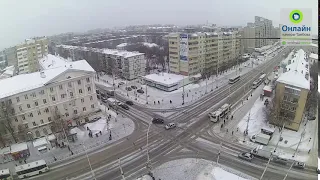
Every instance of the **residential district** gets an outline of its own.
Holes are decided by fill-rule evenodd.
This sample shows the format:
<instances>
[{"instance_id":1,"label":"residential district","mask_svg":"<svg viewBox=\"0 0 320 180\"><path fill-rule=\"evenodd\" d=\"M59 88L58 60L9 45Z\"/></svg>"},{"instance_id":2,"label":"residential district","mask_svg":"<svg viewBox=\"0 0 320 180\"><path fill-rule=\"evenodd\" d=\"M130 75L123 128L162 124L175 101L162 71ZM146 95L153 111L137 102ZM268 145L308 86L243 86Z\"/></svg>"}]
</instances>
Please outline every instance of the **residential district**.
<instances>
[{"instance_id":1,"label":"residential district","mask_svg":"<svg viewBox=\"0 0 320 180\"><path fill-rule=\"evenodd\" d=\"M109 29L88 33L71 33L27 39L23 42L0 52L0 170L0 179L19 178L46 180L77 179L93 179L110 180L115 179L166 180L206 180L261 179L276 180L280 179L305 180L317 179L318 120L316 114L318 42L305 46L282 46L279 40L279 28L273 27L271 20L256 16L253 23L248 23L246 27L220 27L216 25L206 25L182 27L172 25L134 26L118 29Z\"/></svg>"}]
</instances>

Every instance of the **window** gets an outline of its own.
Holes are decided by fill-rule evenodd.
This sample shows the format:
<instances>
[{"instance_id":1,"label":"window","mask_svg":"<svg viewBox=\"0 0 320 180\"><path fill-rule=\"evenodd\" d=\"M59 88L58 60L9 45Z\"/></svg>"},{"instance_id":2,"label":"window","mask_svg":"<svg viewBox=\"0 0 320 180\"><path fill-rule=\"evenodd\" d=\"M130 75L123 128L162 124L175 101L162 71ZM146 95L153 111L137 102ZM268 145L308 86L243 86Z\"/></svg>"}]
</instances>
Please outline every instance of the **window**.
<instances>
[{"instance_id":1,"label":"window","mask_svg":"<svg viewBox=\"0 0 320 180\"><path fill-rule=\"evenodd\" d=\"M55 97L53 95L52 97L52 101L55 101Z\"/></svg>"},{"instance_id":2,"label":"window","mask_svg":"<svg viewBox=\"0 0 320 180\"><path fill-rule=\"evenodd\" d=\"M28 128L28 124L25 124L25 128Z\"/></svg>"},{"instance_id":3,"label":"window","mask_svg":"<svg viewBox=\"0 0 320 180\"><path fill-rule=\"evenodd\" d=\"M45 108L45 112L48 113L49 111L49 109L47 108Z\"/></svg>"},{"instance_id":4,"label":"window","mask_svg":"<svg viewBox=\"0 0 320 180\"><path fill-rule=\"evenodd\" d=\"M70 92L70 96L73 97L73 92Z\"/></svg>"},{"instance_id":5,"label":"window","mask_svg":"<svg viewBox=\"0 0 320 180\"><path fill-rule=\"evenodd\" d=\"M65 116L68 117L69 115L69 113L65 113Z\"/></svg>"},{"instance_id":6,"label":"window","mask_svg":"<svg viewBox=\"0 0 320 180\"><path fill-rule=\"evenodd\" d=\"M44 123L43 119L41 119L40 122L42 125Z\"/></svg>"},{"instance_id":7,"label":"window","mask_svg":"<svg viewBox=\"0 0 320 180\"><path fill-rule=\"evenodd\" d=\"M15 122L18 122L18 120L19 119L15 118Z\"/></svg>"},{"instance_id":8,"label":"window","mask_svg":"<svg viewBox=\"0 0 320 180\"><path fill-rule=\"evenodd\" d=\"M30 108L31 108L30 104L27 104L27 107Z\"/></svg>"},{"instance_id":9,"label":"window","mask_svg":"<svg viewBox=\"0 0 320 180\"><path fill-rule=\"evenodd\" d=\"M94 108L94 104L93 105L92 103L91 108Z\"/></svg>"},{"instance_id":10,"label":"window","mask_svg":"<svg viewBox=\"0 0 320 180\"><path fill-rule=\"evenodd\" d=\"M65 98L65 94L61 94L61 97L62 99Z\"/></svg>"},{"instance_id":11,"label":"window","mask_svg":"<svg viewBox=\"0 0 320 180\"><path fill-rule=\"evenodd\" d=\"M38 130L35 132L36 136L36 137L40 137L40 132ZM38 167L39 169L41 168L39 167Z\"/></svg>"},{"instance_id":12,"label":"window","mask_svg":"<svg viewBox=\"0 0 320 180\"><path fill-rule=\"evenodd\" d=\"M63 89L62 85L59 85L59 89L62 90Z\"/></svg>"},{"instance_id":13,"label":"window","mask_svg":"<svg viewBox=\"0 0 320 180\"><path fill-rule=\"evenodd\" d=\"M79 93L81 94L82 93L82 89L79 89Z\"/></svg>"},{"instance_id":14,"label":"window","mask_svg":"<svg viewBox=\"0 0 320 180\"><path fill-rule=\"evenodd\" d=\"M28 95L24 95L25 99L28 99Z\"/></svg>"},{"instance_id":15,"label":"window","mask_svg":"<svg viewBox=\"0 0 320 180\"><path fill-rule=\"evenodd\" d=\"M52 121L51 117L48 117L48 121L51 122Z\"/></svg>"},{"instance_id":16,"label":"window","mask_svg":"<svg viewBox=\"0 0 320 180\"><path fill-rule=\"evenodd\" d=\"M29 113L31 114L28 116L33 117L33 113Z\"/></svg>"},{"instance_id":17,"label":"window","mask_svg":"<svg viewBox=\"0 0 320 180\"><path fill-rule=\"evenodd\" d=\"M12 108L11 111L12 114L15 114L15 109Z\"/></svg>"},{"instance_id":18,"label":"window","mask_svg":"<svg viewBox=\"0 0 320 180\"><path fill-rule=\"evenodd\" d=\"M45 98L44 100L43 98L43 103L46 104L47 103Z\"/></svg>"},{"instance_id":19,"label":"window","mask_svg":"<svg viewBox=\"0 0 320 180\"><path fill-rule=\"evenodd\" d=\"M74 114L77 114L77 110L74 110Z\"/></svg>"},{"instance_id":20,"label":"window","mask_svg":"<svg viewBox=\"0 0 320 180\"><path fill-rule=\"evenodd\" d=\"M81 101L82 104L84 102L84 98L82 98Z\"/></svg>"},{"instance_id":21,"label":"window","mask_svg":"<svg viewBox=\"0 0 320 180\"><path fill-rule=\"evenodd\" d=\"M36 100L35 102L35 106L38 106L38 102Z\"/></svg>"},{"instance_id":22,"label":"window","mask_svg":"<svg viewBox=\"0 0 320 180\"><path fill-rule=\"evenodd\" d=\"M94 97L90 96L90 100L93 100L93 98Z\"/></svg>"},{"instance_id":23,"label":"window","mask_svg":"<svg viewBox=\"0 0 320 180\"><path fill-rule=\"evenodd\" d=\"M34 122L32 122L33 126L36 126L36 123Z\"/></svg>"},{"instance_id":24,"label":"window","mask_svg":"<svg viewBox=\"0 0 320 180\"><path fill-rule=\"evenodd\" d=\"M50 92L53 92L53 87L51 87L50 90Z\"/></svg>"},{"instance_id":25,"label":"window","mask_svg":"<svg viewBox=\"0 0 320 180\"><path fill-rule=\"evenodd\" d=\"M86 78L86 80L89 84L90 81L90 78Z\"/></svg>"},{"instance_id":26,"label":"window","mask_svg":"<svg viewBox=\"0 0 320 180\"><path fill-rule=\"evenodd\" d=\"M44 94L44 90L42 90L38 93L41 94L43 95Z\"/></svg>"},{"instance_id":27,"label":"window","mask_svg":"<svg viewBox=\"0 0 320 180\"><path fill-rule=\"evenodd\" d=\"M81 80L78 80L78 85L81 85Z\"/></svg>"},{"instance_id":28,"label":"window","mask_svg":"<svg viewBox=\"0 0 320 180\"><path fill-rule=\"evenodd\" d=\"M22 120L25 120L25 116L23 114L22 116Z\"/></svg>"},{"instance_id":29,"label":"window","mask_svg":"<svg viewBox=\"0 0 320 180\"><path fill-rule=\"evenodd\" d=\"M48 135L47 129L45 128L44 127L43 132L45 135Z\"/></svg>"},{"instance_id":30,"label":"window","mask_svg":"<svg viewBox=\"0 0 320 180\"><path fill-rule=\"evenodd\" d=\"M8 104L12 104L12 100L10 98L8 101Z\"/></svg>"},{"instance_id":31,"label":"window","mask_svg":"<svg viewBox=\"0 0 320 180\"><path fill-rule=\"evenodd\" d=\"M20 106L19 105L19 110L22 111L22 107Z\"/></svg>"},{"instance_id":32,"label":"window","mask_svg":"<svg viewBox=\"0 0 320 180\"><path fill-rule=\"evenodd\" d=\"M36 97L36 93L33 92L31 95L32 97Z\"/></svg>"},{"instance_id":33,"label":"window","mask_svg":"<svg viewBox=\"0 0 320 180\"><path fill-rule=\"evenodd\" d=\"M70 82L68 82L68 87L72 87L72 83Z\"/></svg>"},{"instance_id":34,"label":"window","mask_svg":"<svg viewBox=\"0 0 320 180\"><path fill-rule=\"evenodd\" d=\"M41 111L39 109L38 111L38 115L41 115Z\"/></svg>"},{"instance_id":35,"label":"window","mask_svg":"<svg viewBox=\"0 0 320 180\"><path fill-rule=\"evenodd\" d=\"M86 111L86 109L87 108L83 107L83 111Z\"/></svg>"},{"instance_id":36,"label":"window","mask_svg":"<svg viewBox=\"0 0 320 180\"><path fill-rule=\"evenodd\" d=\"M89 92L91 91L91 87L89 87L87 88Z\"/></svg>"},{"instance_id":37,"label":"window","mask_svg":"<svg viewBox=\"0 0 320 180\"><path fill-rule=\"evenodd\" d=\"M20 98L18 97L16 97L16 101L19 102L20 102Z\"/></svg>"}]
</instances>

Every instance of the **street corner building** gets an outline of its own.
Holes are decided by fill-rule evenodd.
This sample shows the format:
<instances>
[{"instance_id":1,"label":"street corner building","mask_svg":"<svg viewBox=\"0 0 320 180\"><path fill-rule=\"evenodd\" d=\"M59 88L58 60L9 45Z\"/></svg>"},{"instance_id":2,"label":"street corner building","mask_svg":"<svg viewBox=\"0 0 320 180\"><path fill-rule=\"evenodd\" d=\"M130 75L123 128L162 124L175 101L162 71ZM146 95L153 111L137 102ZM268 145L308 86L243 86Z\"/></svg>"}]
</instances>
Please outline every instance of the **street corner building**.
<instances>
[{"instance_id":1,"label":"street corner building","mask_svg":"<svg viewBox=\"0 0 320 180\"><path fill-rule=\"evenodd\" d=\"M68 62L61 58L50 54L43 57L39 62L40 69L36 72L18 75L0 80L0 130L1 138L0 145L6 145L27 140L31 140L52 134L52 125L55 121L57 117L67 122L80 121L76 123L82 123L88 120L87 116L99 109L94 82L94 77L96 73L92 67L84 60L72 62Z\"/></svg>"}]
</instances>

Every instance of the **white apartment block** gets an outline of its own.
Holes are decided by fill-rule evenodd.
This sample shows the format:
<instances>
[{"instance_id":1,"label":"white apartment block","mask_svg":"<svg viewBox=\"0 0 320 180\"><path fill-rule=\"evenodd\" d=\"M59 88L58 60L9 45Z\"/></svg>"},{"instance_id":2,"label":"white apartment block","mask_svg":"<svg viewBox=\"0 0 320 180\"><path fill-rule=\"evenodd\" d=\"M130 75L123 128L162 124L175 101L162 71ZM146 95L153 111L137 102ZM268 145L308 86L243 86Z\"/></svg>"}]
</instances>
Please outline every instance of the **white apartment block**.
<instances>
[{"instance_id":1,"label":"white apartment block","mask_svg":"<svg viewBox=\"0 0 320 180\"><path fill-rule=\"evenodd\" d=\"M33 39L28 39L22 44L16 46L17 61L18 70L19 74L22 74L35 72L39 70L39 66L38 61L40 59L44 56L48 54L48 39L46 38L35 38Z\"/></svg>"},{"instance_id":2,"label":"white apartment block","mask_svg":"<svg viewBox=\"0 0 320 180\"><path fill-rule=\"evenodd\" d=\"M272 36L272 31L273 27L272 25L272 21L264 18L263 17L255 16L255 23L254 21L255 29L255 37L258 38L271 38ZM272 39L256 39L255 42L255 47L258 48L268 45L271 45L273 41Z\"/></svg>"},{"instance_id":3,"label":"white apartment block","mask_svg":"<svg viewBox=\"0 0 320 180\"><path fill-rule=\"evenodd\" d=\"M76 119L82 123L87 120L86 116L98 110L98 104L94 82L95 70L84 60L68 63L64 63L62 66L58 65L52 68L48 67L38 72L14 76L0 81L0 87L5 87L0 89L0 118L1 122L0 127L4 136L9 144L14 142L9 132L9 129L4 127L2 123L6 124L9 118L15 134L19 134L19 126L26 128L25 137L30 140L48 135L52 133L51 129L52 123L56 120L53 118L58 116L67 121ZM54 61L49 57L47 62L42 63L47 65Z\"/></svg>"},{"instance_id":4,"label":"white apartment block","mask_svg":"<svg viewBox=\"0 0 320 180\"><path fill-rule=\"evenodd\" d=\"M188 76L195 76L199 74L215 74L218 68L220 70L225 69L235 63L240 55L240 39L236 39L241 35L236 31L232 32L211 32L189 33L175 33L169 34L169 69L171 73L180 74Z\"/></svg>"},{"instance_id":5,"label":"white apartment block","mask_svg":"<svg viewBox=\"0 0 320 180\"><path fill-rule=\"evenodd\" d=\"M248 26L243 28L243 38L244 36L243 43L243 47L245 52L253 52L255 47L255 27L253 26ZM253 39L250 39L251 38Z\"/></svg>"},{"instance_id":6,"label":"white apartment block","mask_svg":"<svg viewBox=\"0 0 320 180\"><path fill-rule=\"evenodd\" d=\"M63 54L67 54L68 57L72 57L74 59L84 59L88 61L93 67L97 65L101 65L99 69L107 73L124 78L128 80L131 80L145 76L146 72L145 70L146 66L146 61L144 53L124 51L125 50L105 49L92 48L73 46L63 45L59 45L58 48L59 53ZM73 57L77 55L79 57ZM76 54L81 54L79 56ZM97 69L98 70L98 66Z\"/></svg>"}]
</instances>

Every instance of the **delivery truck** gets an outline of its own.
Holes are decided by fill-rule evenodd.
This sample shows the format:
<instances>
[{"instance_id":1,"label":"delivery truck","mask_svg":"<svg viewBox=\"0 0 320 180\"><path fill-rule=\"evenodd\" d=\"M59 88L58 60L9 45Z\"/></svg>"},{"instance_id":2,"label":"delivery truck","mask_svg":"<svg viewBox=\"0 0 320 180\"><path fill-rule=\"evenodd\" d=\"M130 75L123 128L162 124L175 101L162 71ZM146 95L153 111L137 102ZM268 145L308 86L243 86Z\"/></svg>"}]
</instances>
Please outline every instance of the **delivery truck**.
<instances>
[{"instance_id":1,"label":"delivery truck","mask_svg":"<svg viewBox=\"0 0 320 180\"><path fill-rule=\"evenodd\" d=\"M255 157L256 156L264 158L269 159L271 155L274 151L274 148L273 147L269 147L261 145L258 146L254 149L251 151L251 155L252 153ZM272 155L275 156L277 155Z\"/></svg>"},{"instance_id":2,"label":"delivery truck","mask_svg":"<svg viewBox=\"0 0 320 180\"><path fill-rule=\"evenodd\" d=\"M255 135L254 135L251 137L250 138L251 141L257 143L261 144L266 145L268 144L271 136L266 134L260 133Z\"/></svg>"}]
</instances>

